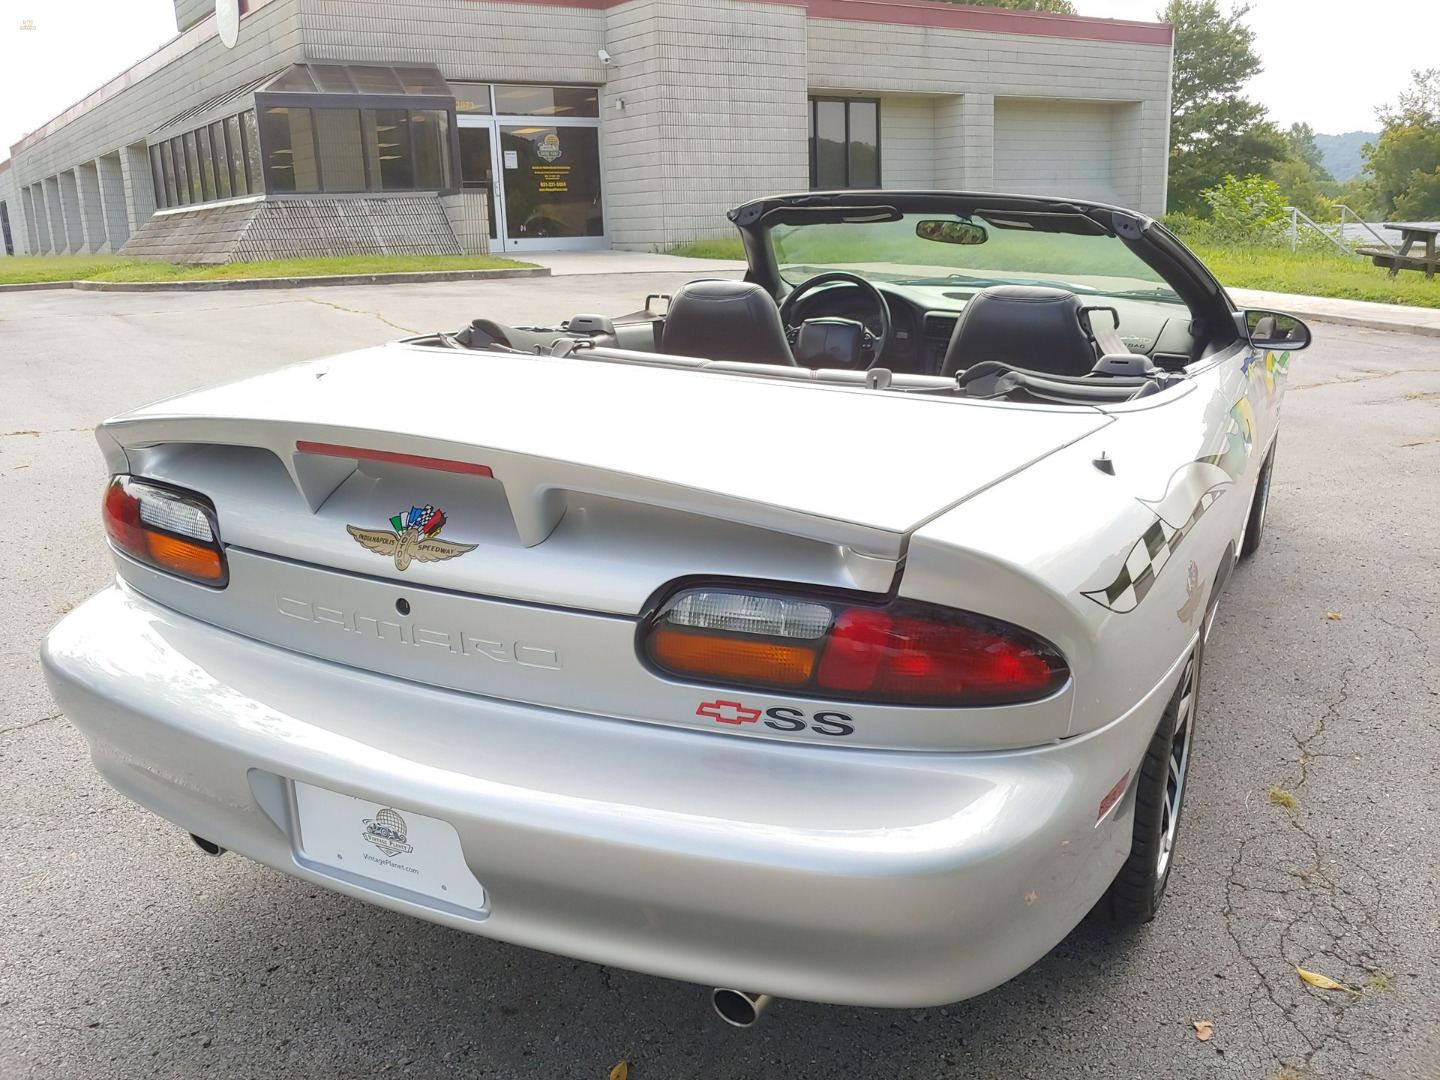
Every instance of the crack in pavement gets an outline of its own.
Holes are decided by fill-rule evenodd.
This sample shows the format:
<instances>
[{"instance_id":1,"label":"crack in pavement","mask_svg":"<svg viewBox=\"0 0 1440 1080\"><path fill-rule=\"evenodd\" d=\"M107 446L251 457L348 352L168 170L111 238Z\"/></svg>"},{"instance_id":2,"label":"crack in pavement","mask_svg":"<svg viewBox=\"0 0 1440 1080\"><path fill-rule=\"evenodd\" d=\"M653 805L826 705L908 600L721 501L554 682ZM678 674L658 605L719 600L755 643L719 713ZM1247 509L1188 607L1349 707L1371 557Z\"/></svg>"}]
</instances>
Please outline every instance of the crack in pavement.
<instances>
[{"instance_id":1,"label":"crack in pavement","mask_svg":"<svg viewBox=\"0 0 1440 1080\"><path fill-rule=\"evenodd\" d=\"M420 334L424 331L403 326L392 321L377 312L361 310L347 307L334 302L321 300L311 297L305 297L302 301L331 308L338 311L372 317L393 328L411 334Z\"/></svg>"},{"instance_id":2,"label":"crack in pavement","mask_svg":"<svg viewBox=\"0 0 1440 1080\"><path fill-rule=\"evenodd\" d=\"M93 431L93 424L73 427L41 430L29 429L23 429L5 432L0 432L0 438L19 437L27 436L34 437L51 434L88 431Z\"/></svg>"},{"instance_id":3,"label":"crack in pavement","mask_svg":"<svg viewBox=\"0 0 1440 1080\"><path fill-rule=\"evenodd\" d=\"M50 716L44 717L6 728L0 728L0 736L9 735L50 722L61 719L64 713L57 713Z\"/></svg>"},{"instance_id":4,"label":"crack in pavement","mask_svg":"<svg viewBox=\"0 0 1440 1080\"><path fill-rule=\"evenodd\" d=\"M1226 874L1223 924L1238 956L1250 966L1259 985L1248 995L1251 1014L1265 998L1302 1045L1300 1061L1284 1063L1307 1071L1320 1053L1340 1047L1349 1054L1345 1075L1356 1075L1366 1052L1352 1043L1356 1034L1341 1027L1355 1000L1332 1002L1301 992L1298 981L1286 991L1293 965L1315 967L1316 957L1333 961L1337 968L1356 967L1371 973L1382 970L1378 957L1388 943L1380 924L1383 890L1366 868L1351 861L1345 867L1358 873L1361 881L1347 884L1333 878L1325 866L1325 840L1308 828L1301 812L1284 815L1288 829L1256 831L1241 839ZM1300 753L1297 793L1311 781L1311 765L1317 758L1340 756L1316 752L1352 700L1353 664L1341 672L1339 686L1309 734L1290 733ZM1286 850L1284 835L1299 840L1300 851ZM1329 1022L1313 1014L1329 1007ZM1299 865L1289 863L1296 854L1302 856ZM1311 1022L1296 1013L1303 1007ZM1264 1026L1257 1016L1253 1021L1262 1032Z\"/></svg>"}]
</instances>

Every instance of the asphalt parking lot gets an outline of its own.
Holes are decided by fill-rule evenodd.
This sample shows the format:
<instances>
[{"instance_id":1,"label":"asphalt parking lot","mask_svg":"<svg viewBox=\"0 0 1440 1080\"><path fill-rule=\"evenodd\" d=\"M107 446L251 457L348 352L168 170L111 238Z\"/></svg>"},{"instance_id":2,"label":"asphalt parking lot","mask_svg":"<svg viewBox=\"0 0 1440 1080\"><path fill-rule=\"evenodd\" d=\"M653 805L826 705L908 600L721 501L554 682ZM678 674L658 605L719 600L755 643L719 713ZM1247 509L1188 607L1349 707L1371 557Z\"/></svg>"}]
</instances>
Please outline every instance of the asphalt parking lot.
<instances>
[{"instance_id":1,"label":"asphalt parking lot","mask_svg":"<svg viewBox=\"0 0 1440 1080\"><path fill-rule=\"evenodd\" d=\"M781 1002L750 1032L730 1031L710 1014L705 988L599 967L466 936L320 891L238 857L203 858L179 830L123 801L90 770L85 743L51 704L38 664L39 639L67 608L104 585L111 573L97 515L103 468L90 429L107 414L174 392L489 314L512 322L551 321L578 311L627 312L679 280L643 274L472 283L183 294L25 293L0 296L0 678L0 1077L498 1077L603 1079L626 1057L634 1080L708 1078L1274 1078L1440 1078L1440 519L1440 344L1434 339L1316 324L1317 344L1293 365L1264 546L1232 579L1208 652L1198 746L1177 863L1161 917L1137 934L1084 925L1035 967L984 997L941 1009L892 1012ZM1357 989L1354 995L1302 984L1296 964ZM1271 801L1272 786L1295 795L1293 811ZM1195 1020L1214 1024L1209 1041L1196 1038Z\"/></svg>"}]
</instances>

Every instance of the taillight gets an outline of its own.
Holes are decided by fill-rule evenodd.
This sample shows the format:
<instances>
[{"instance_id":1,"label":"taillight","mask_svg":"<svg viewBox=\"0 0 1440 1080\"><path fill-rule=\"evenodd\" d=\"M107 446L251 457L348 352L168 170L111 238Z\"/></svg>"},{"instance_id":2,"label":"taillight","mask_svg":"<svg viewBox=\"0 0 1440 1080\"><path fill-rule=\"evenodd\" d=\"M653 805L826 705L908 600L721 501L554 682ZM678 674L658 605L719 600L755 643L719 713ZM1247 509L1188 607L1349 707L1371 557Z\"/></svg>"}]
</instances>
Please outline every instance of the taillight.
<instances>
[{"instance_id":1,"label":"taillight","mask_svg":"<svg viewBox=\"0 0 1440 1080\"><path fill-rule=\"evenodd\" d=\"M963 611L902 600L871 604L825 595L798 597L744 587L717 585L686 589L669 597L641 627L641 652L662 673L710 683L750 688L774 688L834 699L922 705L963 706L1011 704L1044 698L1059 689L1068 677L1068 666L1059 651L1044 639L1013 625Z\"/></svg>"},{"instance_id":2,"label":"taillight","mask_svg":"<svg viewBox=\"0 0 1440 1080\"><path fill-rule=\"evenodd\" d=\"M228 580L228 566L219 540L213 505L201 495L123 476L115 476L105 492L102 512L107 534L117 550L142 563L182 577L216 587L224 587Z\"/></svg>"}]
</instances>

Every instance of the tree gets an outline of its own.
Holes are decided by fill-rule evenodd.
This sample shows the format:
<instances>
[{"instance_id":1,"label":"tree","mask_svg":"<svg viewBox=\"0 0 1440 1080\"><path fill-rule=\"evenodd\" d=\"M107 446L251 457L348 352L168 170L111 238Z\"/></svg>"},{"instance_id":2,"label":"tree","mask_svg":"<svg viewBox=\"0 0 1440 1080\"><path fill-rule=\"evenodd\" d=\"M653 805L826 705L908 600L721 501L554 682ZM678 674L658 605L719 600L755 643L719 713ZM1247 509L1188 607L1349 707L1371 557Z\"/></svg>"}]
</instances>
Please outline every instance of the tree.
<instances>
[{"instance_id":1,"label":"tree","mask_svg":"<svg viewBox=\"0 0 1440 1080\"><path fill-rule=\"evenodd\" d=\"M1072 15L1078 14L1070 0L941 0L941 2L962 3L972 6L987 6L1019 10L1039 11Z\"/></svg>"},{"instance_id":2,"label":"tree","mask_svg":"<svg viewBox=\"0 0 1440 1080\"><path fill-rule=\"evenodd\" d=\"M1322 153L1317 144L1314 129L1308 123L1293 123L1284 136L1292 158L1310 167L1317 174L1316 178L1325 181L1331 181L1335 178L1326 170Z\"/></svg>"},{"instance_id":3,"label":"tree","mask_svg":"<svg viewBox=\"0 0 1440 1080\"><path fill-rule=\"evenodd\" d=\"M1200 192L1218 186L1226 176L1267 175L1273 163L1286 159L1288 151L1284 135L1265 118L1264 108L1242 96L1241 84L1262 69L1254 47L1254 32L1242 21L1250 7L1240 6L1227 15L1220 10L1217 0L1172 0L1157 17L1175 27L1169 202L1172 211L1205 213L1207 209Z\"/></svg>"},{"instance_id":4,"label":"tree","mask_svg":"<svg viewBox=\"0 0 1440 1080\"><path fill-rule=\"evenodd\" d=\"M1414 72L1415 87L1400 95L1397 105L1380 109L1383 130L1376 142L1365 146L1366 168L1373 178L1377 209L1387 220L1440 218L1440 68Z\"/></svg>"}]
</instances>

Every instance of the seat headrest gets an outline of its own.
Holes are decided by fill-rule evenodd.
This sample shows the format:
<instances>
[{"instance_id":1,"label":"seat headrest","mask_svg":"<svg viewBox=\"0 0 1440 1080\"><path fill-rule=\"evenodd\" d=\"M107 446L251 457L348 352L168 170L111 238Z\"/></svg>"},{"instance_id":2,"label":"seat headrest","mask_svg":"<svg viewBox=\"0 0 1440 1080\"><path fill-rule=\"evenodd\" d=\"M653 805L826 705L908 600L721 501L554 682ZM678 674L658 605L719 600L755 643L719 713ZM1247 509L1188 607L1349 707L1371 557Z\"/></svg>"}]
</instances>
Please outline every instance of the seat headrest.
<instances>
[{"instance_id":1,"label":"seat headrest","mask_svg":"<svg viewBox=\"0 0 1440 1080\"><path fill-rule=\"evenodd\" d=\"M950 375L984 361L997 361L1010 367L1056 375L1081 376L1090 373L1096 362L1096 352L1080 319L1081 303L1077 296L1067 290L1043 286L1003 285L986 287L974 295L961 313L947 351L941 374Z\"/></svg>"},{"instance_id":2,"label":"seat headrest","mask_svg":"<svg viewBox=\"0 0 1440 1080\"><path fill-rule=\"evenodd\" d=\"M782 364L793 367L796 363L774 300L760 285L743 281L708 279L685 284L672 295L667 312L662 337L662 351L669 354L722 360Z\"/></svg>"}]
</instances>

